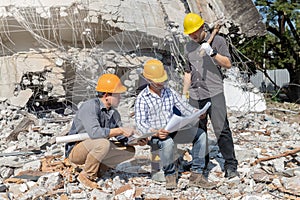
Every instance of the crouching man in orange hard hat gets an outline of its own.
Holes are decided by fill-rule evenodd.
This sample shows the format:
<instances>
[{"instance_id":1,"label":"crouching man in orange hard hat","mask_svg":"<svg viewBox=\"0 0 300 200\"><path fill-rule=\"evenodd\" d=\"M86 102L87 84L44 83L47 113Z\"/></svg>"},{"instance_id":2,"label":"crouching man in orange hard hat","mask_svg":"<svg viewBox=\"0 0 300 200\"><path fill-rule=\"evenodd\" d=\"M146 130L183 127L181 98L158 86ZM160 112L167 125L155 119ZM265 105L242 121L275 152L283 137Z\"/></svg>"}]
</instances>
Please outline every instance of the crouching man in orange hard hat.
<instances>
[{"instance_id":1,"label":"crouching man in orange hard hat","mask_svg":"<svg viewBox=\"0 0 300 200\"><path fill-rule=\"evenodd\" d=\"M170 132L164 129L174 112L174 106L180 111L183 116L188 116L199 110L194 108L181 98L179 94L172 89L167 87L166 83L168 78L167 74L162 62L155 59L147 61L144 65L143 75L148 82L147 87L140 92L135 103L135 121L138 129L143 133L155 132L148 144L153 148L159 148L159 154L166 181L166 189L173 189L177 187L176 178L176 167L174 163L175 159L175 153L177 141L181 134L181 139L190 138L189 142L185 143L192 143L193 147L191 153L193 158L191 168L192 173L190 179L189 186L196 186L208 189L214 188L215 184L208 182L202 174L205 166L206 134L202 129L195 127L184 130L184 132L178 131L170 133ZM178 142L183 142L179 140Z\"/></svg>"},{"instance_id":2,"label":"crouching man in orange hard hat","mask_svg":"<svg viewBox=\"0 0 300 200\"><path fill-rule=\"evenodd\" d=\"M121 118L119 112L114 107L118 106L120 99L120 94L125 92L127 89L116 75L112 74L104 74L99 77L96 89L98 93L98 97L88 100L81 105L75 117L69 134L87 133L91 138L77 143L73 142L66 144L66 157L68 157L70 162L79 165L84 165L83 171L79 174L78 179L84 186L92 189L98 187L97 183L95 182L101 165L113 168L118 164L133 157L135 153L134 147L126 145L127 138L132 135L134 130L130 128L126 128L122 127ZM113 142L108 139L114 137L120 142ZM145 145L147 141L143 140L138 143L141 145Z\"/></svg>"}]
</instances>

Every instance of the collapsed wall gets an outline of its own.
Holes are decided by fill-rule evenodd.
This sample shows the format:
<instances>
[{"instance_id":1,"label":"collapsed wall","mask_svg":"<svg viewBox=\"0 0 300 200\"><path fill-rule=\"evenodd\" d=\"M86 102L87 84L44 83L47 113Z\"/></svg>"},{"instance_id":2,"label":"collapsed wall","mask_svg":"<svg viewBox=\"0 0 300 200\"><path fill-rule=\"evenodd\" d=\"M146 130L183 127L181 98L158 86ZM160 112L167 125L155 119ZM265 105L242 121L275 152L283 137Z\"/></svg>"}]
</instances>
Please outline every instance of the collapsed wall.
<instances>
[{"instance_id":1,"label":"collapsed wall","mask_svg":"<svg viewBox=\"0 0 300 200\"><path fill-rule=\"evenodd\" d=\"M9 104L19 107L24 107L28 101L27 106L40 106L40 104L50 103L52 99L56 98L55 102L61 100L60 98L65 96L65 90L63 86L64 76L65 70L56 63L57 57L53 52L46 52L43 53L31 51L33 52L20 53L10 56L0 57L1 69L0 67L1 77L0 83L1 85L0 95L3 102L6 98Z\"/></svg>"},{"instance_id":2,"label":"collapsed wall","mask_svg":"<svg viewBox=\"0 0 300 200\"><path fill-rule=\"evenodd\" d=\"M101 43L118 43L120 51L124 46L122 46L122 40L127 46L131 43L137 42L141 45L148 45L148 42L158 39L163 39L168 33L166 23L181 23L185 13L183 3L179 1L170 2L168 1L162 2L155 0L133 0L125 1L117 0L106 2L98 0L90 2L69 0L61 2L43 1L26 1L20 0L19 3L12 4L6 1L0 3L1 42L4 46L2 54L7 54L31 48L47 47L48 48L54 47L67 48L69 46L82 48L86 47L105 46ZM117 34L125 31L125 38L121 38ZM169 8L164 9L162 5ZM132 47L136 48L137 43ZM183 31L181 27L179 31ZM110 45L115 46L115 44Z\"/></svg>"}]
</instances>

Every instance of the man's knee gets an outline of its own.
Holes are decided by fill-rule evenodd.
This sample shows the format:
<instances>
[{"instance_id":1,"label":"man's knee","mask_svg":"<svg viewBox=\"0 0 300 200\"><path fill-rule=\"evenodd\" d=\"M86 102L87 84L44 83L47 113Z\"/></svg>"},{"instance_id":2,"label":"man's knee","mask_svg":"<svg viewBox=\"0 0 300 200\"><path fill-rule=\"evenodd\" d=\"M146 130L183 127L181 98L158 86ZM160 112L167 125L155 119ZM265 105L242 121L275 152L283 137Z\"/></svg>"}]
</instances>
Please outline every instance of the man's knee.
<instances>
[{"instance_id":1,"label":"man's knee","mask_svg":"<svg viewBox=\"0 0 300 200\"><path fill-rule=\"evenodd\" d=\"M168 139L162 140L162 143L164 146L169 145L174 145L174 142L172 138L170 137L166 138Z\"/></svg>"},{"instance_id":2,"label":"man's knee","mask_svg":"<svg viewBox=\"0 0 300 200\"><path fill-rule=\"evenodd\" d=\"M99 138L101 139L94 139L90 142L87 142L86 145L91 145L88 147L86 147L90 149L90 152L100 153L103 154L107 154L109 151L111 146L111 142L107 139Z\"/></svg>"},{"instance_id":3,"label":"man's knee","mask_svg":"<svg viewBox=\"0 0 300 200\"><path fill-rule=\"evenodd\" d=\"M202 141L206 143L207 138L207 134L203 129L199 128L197 131L197 133L195 137L194 142L198 141Z\"/></svg>"},{"instance_id":4,"label":"man's knee","mask_svg":"<svg viewBox=\"0 0 300 200\"><path fill-rule=\"evenodd\" d=\"M172 149L172 152L175 146L175 144L172 138L171 139L170 137L166 139L162 141L161 140L160 149L164 150L168 150L166 151L170 150L171 151Z\"/></svg>"}]
</instances>

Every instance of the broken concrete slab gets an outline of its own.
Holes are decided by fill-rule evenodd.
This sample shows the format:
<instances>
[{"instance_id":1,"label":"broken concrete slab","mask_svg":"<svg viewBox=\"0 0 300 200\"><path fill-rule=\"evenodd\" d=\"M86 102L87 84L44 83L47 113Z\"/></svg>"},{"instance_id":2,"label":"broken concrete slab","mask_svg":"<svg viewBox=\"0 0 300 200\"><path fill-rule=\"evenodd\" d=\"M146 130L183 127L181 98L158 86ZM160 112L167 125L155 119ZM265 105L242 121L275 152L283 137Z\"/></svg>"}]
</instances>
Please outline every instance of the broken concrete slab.
<instances>
[{"instance_id":1,"label":"broken concrete slab","mask_svg":"<svg viewBox=\"0 0 300 200\"><path fill-rule=\"evenodd\" d=\"M104 3L99 0L87 3L83 2L74 4L74 0L68 0L63 2L56 2L40 1L39 5L28 3L29 1L24 4L22 0L17 0L15 4L5 0L0 3L0 15L5 18L10 17L9 23L3 25L3 29L11 34L6 34L3 40L7 48L15 51L27 49L34 47L51 47L63 46L63 42L68 45L85 47L100 44L110 38L114 41L123 41L119 44L127 43L127 47L133 43L140 46L151 47L153 42L159 42L157 47L164 49L164 38L171 32L178 36L177 32L183 32L183 20L186 13L190 10L203 15L204 19L211 23L215 21L221 14L227 21L240 29L238 34L244 34L248 36L258 35L262 35L265 30L259 14L251 0L243 0L243 2L236 0L226 1L218 0L196 1L190 1L148 0L131 0L125 1L119 0L109 1ZM34 26L29 26L26 22L26 15L28 11L34 20L42 18L49 21L52 26L57 28L50 33L42 30L47 30L47 25L41 20L40 27L41 32L33 31ZM74 20L73 16L67 13L72 13L76 16L78 20L71 24L66 22ZM17 28L11 28L10 23L17 23L21 25ZM27 11L24 7L36 5L35 9ZM119 32L124 32L123 37L115 37ZM228 34L230 26L226 28ZM83 26L88 28L82 29Z\"/></svg>"},{"instance_id":2,"label":"broken concrete slab","mask_svg":"<svg viewBox=\"0 0 300 200\"><path fill-rule=\"evenodd\" d=\"M14 97L10 97L8 100L8 103L14 106L20 107L24 108L27 103L31 96L32 96L33 92L31 89L27 89L25 90L21 90L18 95L19 96Z\"/></svg>"},{"instance_id":3,"label":"broken concrete slab","mask_svg":"<svg viewBox=\"0 0 300 200\"><path fill-rule=\"evenodd\" d=\"M53 65L53 63L48 60L50 59L45 58L42 54L36 53L29 54L25 53L27 54L19 54L16 61L17 69L19 72L23 72L19 74L30 72L40 72L44 71L45 67Z\"/></svg>"},{"instance_id":4,"label":"broken concrete slab","mask_svg":"<svg viewBox=\"0 0 300 200\"><path fill-rule=\"evenodd\" d=\"M247 112L251 111L254 112L261 112L265 110L266 110L266 103L264 98L262 94L257 94L253 92L245 90L242 89L244 88L241 88L240 84L231 80L225 79L224 82L224 92L226 101L226 105L232 110L234 111Z\"/></svg>"},{"instance_id":5,"label":"broken concrete slab","mask_svg":"<svg viewBox=\"0 0 300 200\"><path fill-rule=\"evenodd\" d=\"M58 172L52 172L54 173L49 173L42 176L37 180L38 185L42 186L50 190L53 190L58 189L63 181L63 179L62 175Z\"/></svg>"},{"instance_id":6,"label":"broken concrete slab","mask_svg":"<svg viewBox=\"0 0 300 200\"><path fill-rule=\"evenodd\" d=\"M29 170L24 170L26 171L21 171L15 176L12 178L20 179L24 179L33 181L37 181L40 177L46 174L49 174L46 172L37 171Z\"/></svg>"}]
</instances>

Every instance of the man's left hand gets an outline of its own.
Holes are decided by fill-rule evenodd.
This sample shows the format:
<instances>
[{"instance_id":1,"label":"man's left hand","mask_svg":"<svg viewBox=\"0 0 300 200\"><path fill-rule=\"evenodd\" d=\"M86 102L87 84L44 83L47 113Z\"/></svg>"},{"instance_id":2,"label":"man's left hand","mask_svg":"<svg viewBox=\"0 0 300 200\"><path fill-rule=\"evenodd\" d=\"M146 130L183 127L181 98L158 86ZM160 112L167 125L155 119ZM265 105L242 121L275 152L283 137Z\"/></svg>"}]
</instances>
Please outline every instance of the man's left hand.
<instances>
[{"instance_id":1,"label":"man's left hand","mask_svg":"<svg viewBox=\"0 0 300 200\"><path fill-rule=\"evenodd\" d=\"M143 146L147 144L148 143L148 139L146 138L142 139L137 142L138 145Z\"/></svg>"}]
</instances>

